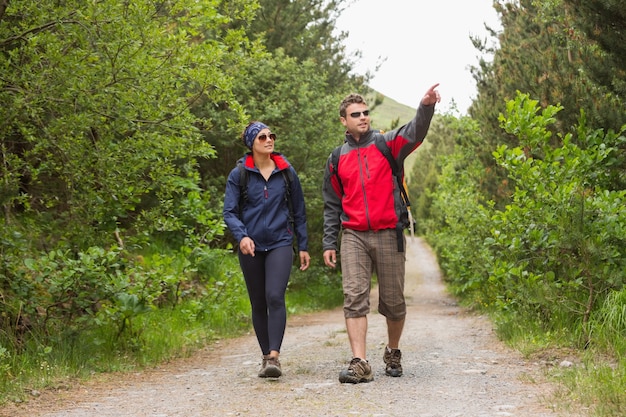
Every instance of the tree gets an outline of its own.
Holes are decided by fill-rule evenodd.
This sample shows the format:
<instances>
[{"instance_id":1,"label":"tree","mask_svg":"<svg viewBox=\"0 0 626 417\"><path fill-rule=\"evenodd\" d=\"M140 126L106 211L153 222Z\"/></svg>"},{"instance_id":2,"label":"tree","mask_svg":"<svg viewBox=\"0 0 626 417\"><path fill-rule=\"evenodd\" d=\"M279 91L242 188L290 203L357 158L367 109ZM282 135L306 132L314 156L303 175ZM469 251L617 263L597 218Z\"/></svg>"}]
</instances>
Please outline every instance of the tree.
<instances>
[{"instance_id":1,"label":"tree","mask_svg":"<svg viewBox=\"0 0 626 417\"><path fill-rule=\"evenodd\" d=\"M624 98L626 93L626 9L622 0L563 0L566 9L576 27L589 39L595 42L603 53L595 55L597 59L583 61L595 82L605 87L615 95ZM574 28L570 31L574 35Z\"/></svg>"},{"instance_id":2,"label":"tree","mask_svg":"<svg viewBox=\"0 0 626 417\"><path fill-rule=\"evenodd\" d=\"M60 337L83 328L105 326L110 319L121 325L118 332L127 331L132 317L168 301L178 303L182 286L188 296L211 293L209 285L197 282L198 275L207 274L207 264L216 262L205 246L223 233L222 215L208 203L216 197L201 187L198 161L217 157L214 148L202 138L214 122L191 111L201 105L231 109L232 124L239 124L243 114L231 87L239 63L246 58L248 41L241 30L232 28L232 15L244 20L252 18L253 2L247 0L223 2L202 0L152 1L43 2L29 0L0 3L0 201L3 211L0 223L0 336L15 347L25 328L37 335L47 333ZM225 7L237 13L220 13Z\"/></svg>"},{"instance_id":3,"label":"tree","mask_svg":"<svg viewBox=\"0 0 626 417\"><path fill-rule=\"evenodd\" d=\"M329 91L336 90L345 86L353 66L351 61L345 54L345 48L342 42L346 37L346 33L336 33L335 22L349 0L259 0L260 6L257 16L249 27L248 36L252 39L262 38L268 50L272 52L280 48L289 56L294 57L299 62L311 61L317 63L318 71L327 77Z\"/></svg>"},{"instance_id":4,"label":"tree","mask_svg":"<svg viewBox=\"0 0 626 417\"><path fill-rule=\"evenodd\" d=\"M141 230L141 234L178 232L192 226L181 219L187 197L198 192L196 158L214 158L214 149L202 139L201 132L211 126L210 120L198 118L189 110L198 102L209 102L237 108L232 92L232 74L223 69L241 60L241 45L247 42L241 31L224 28L231 19L217 11L213 1L120 2L108 0L96 2L41 3L37 1L5 2L0 17L0 64L2 68L0 98L2 192L0 202L4 210L3 223L19 225L15 215L20 215L22 226L29 219L29 232L39 245L62 241L69 245L108 244L115 242L114 233L133 235ZM205 227L219 233L219 213L204 217ZM251 18L249 2L239 1L241 19Z\"/></svg>"},{"instance_id":5,"label":"tree","mask_svg":"<svg viewBox=\"0 0 626 417\"><path fill-rule=\"evenodd\" d=\"M496 174L487 189L492 193L496 193L503 178L499 168L495 167L490 153L500 144L516 145L518 139L502 131L497 123L497 116L504 111L504 103L514 97L518 91L529 94L544 106L556 103L564 108L557 116L558 122L550 128L563 134L576 125L583 111L589 126L617 131L626 120L621 99L611 94L605 86L595 83L588 74L585 63L599 56L584 37L573 38L570 19L562 8L556 7L555 2L540 3L529 0L517 2L507 2L495 5L501 16L503 30L498 35L499 48L493 51L492 62L481 61L479 69L473 71L477 84L478 96L470 108L469 114L479 122L486 142L477 153L485 166ZM553 135L553 146L560 146L560 135ZM486 45L475 41L475 45L487 52ZM492 194L500 200L504 195ZM612 68L612 72L618 74L619 70ZM532 154L537 149L527 149ZM623 159L617 166L623 166ZM622 187L618 181L615 187Z\"/></svg>"}]
</instances>

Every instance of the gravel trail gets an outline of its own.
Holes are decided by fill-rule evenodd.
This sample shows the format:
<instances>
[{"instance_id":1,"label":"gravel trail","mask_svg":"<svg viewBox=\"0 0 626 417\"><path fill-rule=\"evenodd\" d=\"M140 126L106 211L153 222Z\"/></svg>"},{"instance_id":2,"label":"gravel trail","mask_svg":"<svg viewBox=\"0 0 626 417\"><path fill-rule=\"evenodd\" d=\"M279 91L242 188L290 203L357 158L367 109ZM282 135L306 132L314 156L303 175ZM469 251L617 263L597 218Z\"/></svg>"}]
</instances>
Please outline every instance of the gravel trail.
<instances>
[{"instance_id":1,"label":"gravel trail","mask_svg":"<svg viewBox=\"0 0 626 417\"><path fill-rule=\"evenodd\" d=\"M386 340L385 318L375 312L369 315L368 358L374 371L374 381L366 384L339 384L338 375L351 358L341 309L308 315L290 316L281 356L284 376L277 380L261 379L256 376L260 363L259 351L254 334L219 342L184 360L178 360L144 372L101 376L91 381L44 393L28 402L0 409L0 417L136 417L263 416L312 417L357 416L388 417L472 417L505 416L527 417L572 416L572 412L560 415L550 402L556 387L545 381L543 365L530 362L498 341L493 332L491 323L484 317L464 311L446 293L435 256L423 240L408 238L406 287L408 313L401 345L404 373L400 379L384 376L383 351Z\"/></svg>"}]
</instances>

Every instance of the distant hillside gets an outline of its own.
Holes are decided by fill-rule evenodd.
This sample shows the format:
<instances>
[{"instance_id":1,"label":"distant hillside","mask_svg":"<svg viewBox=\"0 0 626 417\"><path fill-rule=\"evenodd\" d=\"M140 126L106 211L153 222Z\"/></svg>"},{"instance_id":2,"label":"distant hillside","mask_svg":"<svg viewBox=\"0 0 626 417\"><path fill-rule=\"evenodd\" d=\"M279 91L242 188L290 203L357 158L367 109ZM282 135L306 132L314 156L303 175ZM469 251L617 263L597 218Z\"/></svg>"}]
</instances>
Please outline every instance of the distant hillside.
<instances>
[{"instance_id":1,"label":"distant hillside","mask_svg":"<svg viewBox=\"0 0 626 417\"><path fill-rule=\"evenodd\" d=\"M368 96L367 100L371 110L371 124L373 128L387 130L391 130L391 128L400 126L414 117L416 109L399 103L392 99L380 93L376 93L378 97L383 97L383 103L375 106L374 95ZM396 126L392 126L395 120L399 120L399 124Z\"/></svg>"},{"instance_id":2,"label":"distant hillside","mask_svg":"<svg viewBox=\"0 0 626 417\"><path fill-rule=\"evenodd\" d=\"M372 110L371 115L371 126L376 129L391 130L392 124L395 120L399 119L399 124L393 128L398 127L404 124L410 120L415 116L416 109L402 104L380 93L376 93L380 97L384 97L383 102L379 105L373 107L374 99L374 95L370 96L366 98ZM405 161L405 179L410 183L412 169L416 156L420 149L412 153ZM416 98L416 103L418 102L419 98Z\"/></svg>"}]
</instances>

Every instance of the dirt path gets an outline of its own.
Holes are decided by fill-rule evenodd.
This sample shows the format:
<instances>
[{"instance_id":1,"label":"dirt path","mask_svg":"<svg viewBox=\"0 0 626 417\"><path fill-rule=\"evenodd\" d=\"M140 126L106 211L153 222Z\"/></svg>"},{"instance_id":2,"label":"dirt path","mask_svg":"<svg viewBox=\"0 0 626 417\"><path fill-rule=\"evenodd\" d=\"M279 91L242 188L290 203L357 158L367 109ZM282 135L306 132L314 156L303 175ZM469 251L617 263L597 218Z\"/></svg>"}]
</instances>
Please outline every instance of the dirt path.
<instances>
[{"instance_id":1,"label":"dirt path","mask_svg":"<svg viewBox=\"0 0 626 417\"><path fill-rule=\"evenodd\" d=\"M259 379L256 375L260 361L256 340L253 335L227 341L207 349L188 359L165 365L154 370L126 375L110 375L101 380L43 395L29 403L0 410L0 417L122 417L269 416L390 416L449 417L518 416L531 417L569 415L556 413L548 403L553 388L543 380L541 365L530 363L498 342L486 318L463 312L445 292L436 260L428 246L421 239L409 240L407 251L407 292L409 309L402 343L404 377L396 378L385 377L382 354L386 339L385 319L377 313L369 315L368 355L374 371L374 381L368 384L339 384L337 376L351 358L341 310L289 318L281 359L284 376L278 380Z\"/></svg>"}]
</instances>

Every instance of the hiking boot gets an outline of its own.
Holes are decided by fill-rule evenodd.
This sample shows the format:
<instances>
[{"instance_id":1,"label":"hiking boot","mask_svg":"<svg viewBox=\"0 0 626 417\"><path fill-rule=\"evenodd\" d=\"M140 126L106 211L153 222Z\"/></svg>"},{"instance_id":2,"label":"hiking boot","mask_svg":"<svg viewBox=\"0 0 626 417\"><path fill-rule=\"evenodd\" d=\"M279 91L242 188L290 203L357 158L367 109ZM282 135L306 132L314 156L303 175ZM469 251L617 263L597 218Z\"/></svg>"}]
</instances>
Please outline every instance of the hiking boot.
<instances>
[{"instance_id":1,"label":"hiking boot","mask_svg":"<svg viewBox=\"0 0 626 417\"><path fill-rule=\"evenodd\" d=\"M390 376L395 377L400 377L402 374L401 357L402 357L400 349L391 349L386 346L383 358L386 368L385 373Z\"/></svg>"},{"instance_id":2,"label":"hiking boot","mask_svg":"<svg viewBox=\"0 0 626 417\"><path fill-rule=\"evenodd\" d=\"M282 374L281 366L279 361L277 358L269 357L263 359L263 364L258 376L262 378L279 378Z\"/></svg>"},{"instance_id":3,"label":"hiking boot","mask_svg":"<svg viewBox=\"0 0 626 417\"><path fill-rule=\"evenodd\" d=\"M264 376L265 378L265 369L267 365L267 363L268 357L264 356L263 355L261 367L258 373L258 376L263 378Z\"/></svg>"},{"instance_id":4,"label":"hiking boot","mask_svg":"<svg viewBox=\"0 0 626 417\"><path fill-rule=\"evenodd\" d=\"M353 358L350 363L348 369L340 372L339 379L340 383L352 383L354 384L364 382L369 382L373 380L373 374L370 366L368 362L359 358Z\"/></svg>"}]
</instances>

